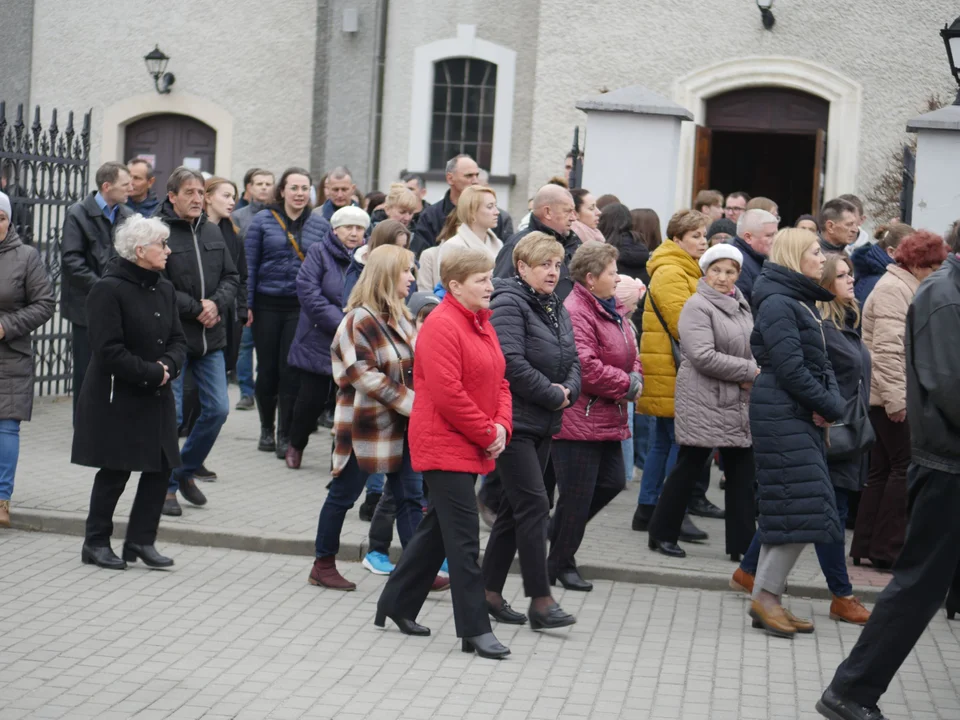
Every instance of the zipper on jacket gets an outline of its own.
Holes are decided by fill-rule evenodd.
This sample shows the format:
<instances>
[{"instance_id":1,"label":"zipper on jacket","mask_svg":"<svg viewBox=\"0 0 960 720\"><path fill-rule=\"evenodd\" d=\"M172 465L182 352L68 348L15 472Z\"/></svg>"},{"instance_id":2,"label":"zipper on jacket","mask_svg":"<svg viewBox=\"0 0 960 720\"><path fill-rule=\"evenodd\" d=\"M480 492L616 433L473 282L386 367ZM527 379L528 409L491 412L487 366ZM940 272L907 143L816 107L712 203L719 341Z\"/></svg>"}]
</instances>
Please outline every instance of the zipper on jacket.
<instances>
[{"instance_id":1,"label":"zipper on jacket","mask_svg":"<svg viewBox=\"0 0 960 720\"><path fill-rule=\"evenodd\" d=\"M599 398L595 397L588 401L585 411L585 417L589 417L592 406L596 403Z\"/></svg>"},{"instance_id":2,"label":"zipper on jacket","mask_svg":"<svg viewBox=\"0 0 960 720\"><path fill-rule=\"evenodd\" d=\"M201 295L201 300L206 299L205 284L201 255L197 236L196 232L196 228L199 224L199 217L195 226L191 223L190 227L198 263L198 270L200 279ZM205 356L207 353L206 327L201 323L202 354Z\"/></svg>"},{"instance_id":3,"label":"zipper on jacket","mask_svg":"<svg viewBox=\"0 0 960 720\"><path fill-rule=\"evenodd\" d=\"M115 376L111 374L110 379L110 388L109 403L112 404L114 395L114 386Z\"/></svg>"}]
</instances>

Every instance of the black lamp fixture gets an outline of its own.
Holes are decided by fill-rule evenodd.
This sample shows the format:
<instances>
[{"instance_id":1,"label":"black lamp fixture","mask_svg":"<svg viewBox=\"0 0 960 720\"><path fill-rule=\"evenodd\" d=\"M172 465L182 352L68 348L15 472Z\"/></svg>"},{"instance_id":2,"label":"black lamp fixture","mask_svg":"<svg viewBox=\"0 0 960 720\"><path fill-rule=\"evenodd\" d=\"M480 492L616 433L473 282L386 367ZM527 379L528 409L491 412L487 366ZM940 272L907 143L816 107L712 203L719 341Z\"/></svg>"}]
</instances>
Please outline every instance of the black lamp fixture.
<instances>
[{"instance_id":1,"label":"black lamp fixture","mask_svg":"<svg viewBox=\"0 0 960 720\"><path fill-rule=\"evenodd\" d=\"M165 72L168 63L170 58L161 51L157 45L154 49L144 56L144 60L149 74L153 77L156 89L159 94L169 94L175 81L175 76L171 73Z\"/></svg>"},{"instance_id":2,"label":"black lamp fixture","mask_svg":"<svg viewBox=\"0 0 960 720\"><path fill-rule=\"evenodd\" d=\"M757 0L757 4L761 12L762 22L765 29L770 30L774 27L776 21L772 11L772 8L774 0Z\"/></svg>"},{"instance_id":3,"label":"black lamp fixture","mask_svg":"<svg viewBox=\"0 0 960 720\"><path fill-rule=\"evenodd\" d=\"M960 88L960 18L957 18L950 26L945 25L940 34L944 41L951 72ZM960 89L958 89L958 95L953 105L960 105Z\"/></svg>"}]
</instances>

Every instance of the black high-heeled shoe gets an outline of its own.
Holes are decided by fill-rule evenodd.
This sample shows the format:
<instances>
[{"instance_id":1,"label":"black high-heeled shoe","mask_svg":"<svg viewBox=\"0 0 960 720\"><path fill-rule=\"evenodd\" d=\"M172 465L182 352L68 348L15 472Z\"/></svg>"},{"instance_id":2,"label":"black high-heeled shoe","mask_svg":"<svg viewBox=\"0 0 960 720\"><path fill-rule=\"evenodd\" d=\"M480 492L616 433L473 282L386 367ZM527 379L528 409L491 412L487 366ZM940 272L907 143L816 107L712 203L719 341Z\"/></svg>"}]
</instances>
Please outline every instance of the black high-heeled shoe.
<instances>
[{"instance_id":1,"label":"black high-heeled shoe","mask_svg":"<svg viewBox=\"0 0 960 720\"><path fill-rule=\"evenodd\" d=\"M669 542L659 541L651 537L649 540L648 545L651 550L658 551L661 553L670 557L681 558L686 557L686 552L680 546L675 543Z\"/></svg>"},{"instance_id":2,"label":"black high-heeled shoe","mask_svg":"<svg viewBox=\"0 0 960 720\"><path fill-rule=\"evenodd\" d=\"M480 657L491 659L502 659L510 654L510 649L500 643L492 632L476 636L462 638L461 648L463 653L471 653L475 651Z\"/></svg>"},{"instance_id":3,"label":"black high-heeled shoe","mask_svg":"<svg viewBox=\"0 0 960 720\"><path fill-rule=\"evenodd\" d=\"M385 628L385 620L388 616L403 634L413 636L428 636L432 633L430 629L417 623L416 621L405 618L397 617L379 609L378 608L374 623L376 627Z\"/></svg>"},{"instance_id":4,"label":"black high-heeled shoe","mask_svg":"<svg viewBox=\"0 0 960 720\"><path fill-rule=\"evenodd\" d=\"M123 547L122 556L124 561L129 562L134 562L138 559L142 560L147 567L156 568L167 568L174 565L174 560L160 554L153 545L141 545L130 543L125 543Z\"/></svg>"},{"instance_id":5,"label":"black high-heeled shoe","mask_svg":"<svg viewBox=\"0 0 960 720\"><path fill-rule=\"evenodd\" d=\"M559 604L555 603L542 613L535 610L532 603L528 611L530 622L531 630L556 629L572 625L576 623L576 618L562 610Z\"/></svg>"},{"instance_id":6,"label":"black high-heeled shoe","mask_svg":"<svg viewBox=\"0 0 960 720\"><path fill-rule=\"evenodd\" d=\"M509 624L522 625L527 623L527 616L517 611L513 610L507 602L504 600L499 608L488 601L486 605L489 615L500 623Z\"/></svg>"}]
</instances>

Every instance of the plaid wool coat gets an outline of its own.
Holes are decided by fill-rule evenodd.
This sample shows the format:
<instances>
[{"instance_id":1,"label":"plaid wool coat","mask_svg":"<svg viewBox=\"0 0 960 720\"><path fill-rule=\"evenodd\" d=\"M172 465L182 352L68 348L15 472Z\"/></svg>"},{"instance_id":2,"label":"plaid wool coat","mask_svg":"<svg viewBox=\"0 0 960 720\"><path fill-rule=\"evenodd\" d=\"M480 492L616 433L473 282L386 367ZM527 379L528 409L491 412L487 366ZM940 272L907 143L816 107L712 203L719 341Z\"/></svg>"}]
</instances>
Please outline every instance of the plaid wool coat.
<instances>
[{"instance_id":1,"label":"plaid wool coat","mask_svg":"<svg viewBox=\"0 0 960 720\"><path fill-rule=\"evenodd\" d=\"M413 409L414 393L412 385L415 330L409 321L402 319L398 324L386 316L363 307L349 311L339 326L331 347L332 373L338 388L334 420L335 445L332 460L332 474L337 476L346 465L352 452L356 455L359 467L366 473L387 473L400 471L409 415Z\"/></svg>"}]
</instances>

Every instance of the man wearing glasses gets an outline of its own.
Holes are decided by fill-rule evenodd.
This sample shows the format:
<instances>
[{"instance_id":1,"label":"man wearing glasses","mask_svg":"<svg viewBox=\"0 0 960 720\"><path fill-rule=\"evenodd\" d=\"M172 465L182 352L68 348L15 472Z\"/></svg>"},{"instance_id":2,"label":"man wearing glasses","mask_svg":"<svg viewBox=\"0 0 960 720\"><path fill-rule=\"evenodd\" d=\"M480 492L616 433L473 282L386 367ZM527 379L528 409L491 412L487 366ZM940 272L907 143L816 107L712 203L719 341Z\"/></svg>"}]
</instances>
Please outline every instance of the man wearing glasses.
<instances>
[{"instance_id":1,"label":"man wearing glasses","mask_svg":"<svg viewBox=\"0 0 960 720\"><path fill-rule=\"evenodd\" d=\"M733 222L737 223L741 215L745 211L747 203L752 199L746 192L740 191L736 191L727 196L724 207L724 216Z\"/></svg>"}]
</instances>

